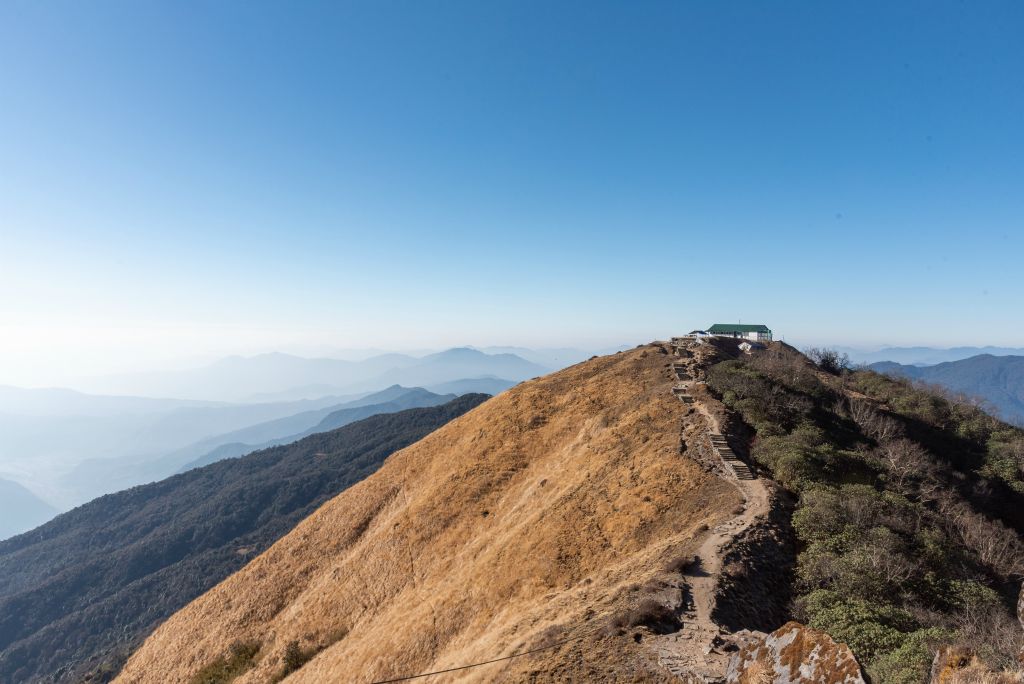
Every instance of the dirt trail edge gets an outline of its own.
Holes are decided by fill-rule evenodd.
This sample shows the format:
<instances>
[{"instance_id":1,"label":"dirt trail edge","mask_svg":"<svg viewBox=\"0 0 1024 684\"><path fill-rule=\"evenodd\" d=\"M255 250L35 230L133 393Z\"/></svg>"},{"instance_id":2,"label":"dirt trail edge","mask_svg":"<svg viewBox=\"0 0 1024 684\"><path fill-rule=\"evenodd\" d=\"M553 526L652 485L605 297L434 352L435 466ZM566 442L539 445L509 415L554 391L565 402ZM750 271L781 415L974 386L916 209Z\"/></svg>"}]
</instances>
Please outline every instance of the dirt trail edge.
<instances>
[{"instance_id":1,"label":"dirt trail edge","mask_svg":"<svg viewBox=\"0 0 1024 684\"><path fill-rule=\"evenodd\" d=\"M706 465L735 487L744 500L734 517L715 526L696 552L693 567L686 573L692 601L683 615L683 627L679 632L654 638L652 647L659 663L685 683L706 684L724 682L730 654L727 649L730 645L729 633L712 620L715 604L716 589L722 570L724 549L738 536L769 514L771 505L768 489L747 464L735 455L723 434L719 416L725 415L726 408L706 391L703 381L706 369L721 358L713 345L698 340L674 339L675 359L672 368L678 382L672 393L695 409L684 420L684 434L688 434L688 451L695 451L709 461Z\"/></svg>"}]
</instances>

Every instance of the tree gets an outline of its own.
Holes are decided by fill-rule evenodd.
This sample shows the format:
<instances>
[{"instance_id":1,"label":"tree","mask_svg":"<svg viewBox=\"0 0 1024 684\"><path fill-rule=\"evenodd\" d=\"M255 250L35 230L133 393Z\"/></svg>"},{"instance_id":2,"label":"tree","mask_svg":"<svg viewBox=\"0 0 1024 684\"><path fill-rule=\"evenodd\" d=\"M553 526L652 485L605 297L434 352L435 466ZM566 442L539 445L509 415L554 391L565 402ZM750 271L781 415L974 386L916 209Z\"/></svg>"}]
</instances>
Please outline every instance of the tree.
<instances>
[{"instance_id":1,"label":"tree","mask_svg":"<svg viewBox=\"0 0 1024 684\"><path fill-rule=\"evenodd\" d=\"M812 347L808 349L803 353L822 370L834 375L839 375L851 369L851 363L848 354L839 352L833 349Z\"/></svg>"}]
</instances>

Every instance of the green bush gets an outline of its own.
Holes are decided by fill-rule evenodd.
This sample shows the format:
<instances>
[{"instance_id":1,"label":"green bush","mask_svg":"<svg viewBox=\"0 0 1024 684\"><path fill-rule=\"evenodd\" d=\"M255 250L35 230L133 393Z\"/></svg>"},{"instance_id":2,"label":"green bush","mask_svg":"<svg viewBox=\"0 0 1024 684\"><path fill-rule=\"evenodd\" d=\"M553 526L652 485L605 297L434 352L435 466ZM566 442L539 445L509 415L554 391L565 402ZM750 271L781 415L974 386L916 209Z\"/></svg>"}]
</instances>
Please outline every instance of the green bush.
<instances>
[{"instance_id":1,"label":"green bush","mask_svg":"<svg viewBox=\"0 0 1024 684\"><path fill-rule=\"evenodd\" d=\"M190 679L190 684L227 684L251 668L255 663L261 647L258 641L236 641L230 646L227 654L218 658L201 669Z\"/></svg>"},{"instance_id":2,"label":"green bush","mask_svg":"<svg viewBox=\"0 0 1024 684\"><path fill-rule=\"evenodd\" d=\"M879 655L867 669L873 681L889 684L919 684L927 680L935 649L938 644L952 640L955 636L951 631L934 628L921 629L905 635L903 642L898 648Z\"/></svg>"},{"instance_id":3,"label":"green bush","mask_svg":"<svg viewBox=\"0 0 1024 684\"><path fill-rule=\"evenodd\" d=\"M908 612L896 606L875 601L851 598L837 591L817 590L799 599L798 603L810 626L824 631L838 641L844 642L860 656L869 659L879 653L896 650L904 644L909 633L917 630L919 626Z\"/></svg>"},{"instance_id":4,"label":"green bush","mask_svg":"<svg viewBox=\"0 0 1024 684\"><path fill-rule=\"evenodd\" d=\"M1024 499L998 500L1007 490L993 486L998 479L1024 495L1024 431L997 422L969 401L866 370L822 376L802 357L784 349L716 365L708 373L709 387L756 432L751 455L783 486L799 496L791 522L799 544L796 572L797 618L847 644L876 681L909 684L923 681L934 646L962 641L974 644L990 662L999 665L1018 652L1019 629L1004 599L989 583L1013 578L1019 530L1005 527L998 512L1019 509ZM845 388L860 392L877 403L856 405L841 393ZM1005 634L999 640L976 635Z\"/></svg>"}]
</instances>

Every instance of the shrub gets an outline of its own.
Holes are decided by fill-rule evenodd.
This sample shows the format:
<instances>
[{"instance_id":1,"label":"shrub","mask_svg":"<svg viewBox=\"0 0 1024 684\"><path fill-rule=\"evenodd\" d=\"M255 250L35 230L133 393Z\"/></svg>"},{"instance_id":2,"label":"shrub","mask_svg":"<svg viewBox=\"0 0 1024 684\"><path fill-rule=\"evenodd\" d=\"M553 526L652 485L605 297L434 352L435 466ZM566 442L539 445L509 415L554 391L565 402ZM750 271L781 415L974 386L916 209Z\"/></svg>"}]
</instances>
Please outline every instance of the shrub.
<instances>
[{"instance_id":1,"label":"shrub","mask_svg":"<svg viewBox=\"0 0 1024 684\"><path fill-rule=\"evenodd\" d=\"M695 555L688 555L678 557L669 562L666 567L666 571L671 573L686 574L700 568L701 563L699 557Z\"/></svg>"},{"instance_id":2,"label":"shrub","mask_svg":"<svg viewBox=\"0 0 1024 684\"><path fill-rule=\"evenodd\" d=\"M805 351L805 355L822 370L834 375L838 375L851 369L851 365L849 357L847 353L841 353L836 350L827 348L810 348Z\"/></svg>"},{"instance_id":3,"label":"shrub","mask_svg":"<svg viewBox=\"0 0 1024 684\"><path fill-rule=\"evenodd\" d=\"M648 598L641 601L638 606L627 614L626 626L631 627L646 626L658 633L668 633L677 630L681 623L675 612L655 599Z\"/></svg>"},{"instance_id":4,"label":"shrub","mask_svg":"<svg viewBox=\"0 0 1024 684\"><path fill-rule=\"evenodd\" d=\"M867 669L873 681L889 684L918 684L927 680L935 649L941 642L947 642L953 638L953 634L947 630L933 627L919 630L906 635L901 646L876 658Z\"/></svg>"},{"instance_id":5,"label":"shrub","mask_svg":"<svg viewBox=\"0 0 1024 684\"><path fill-rule=\"evenodd\" d=\"M1004 597L991 587L1016 584L1024 574L1024 542L1020 537L1024 488L1024 432L987 416L976 401L869 371L848 371L848 362L828 350L808 351L817 366L839 377L818 374L806 360L784 349L777 353L721 363L708 370L709 387L755 431L751 455L782 485L800 497L791 519L800 546L796 570L796 618L848 644L876 681L910 684L924 680L934 647L968 642L992 668L1009 667L1024 647L1024 637ZM847 388L867 396L854 398Z\"/></svg>"},{"instance_id":6,"label":"shrub","mask_svg":"<svg viewBox=\"0 0 1024 684\"><path fill-rule=\"evenodd\" d=\"M221 656L198 671L190 680L190 684L227 684L251 668L254 664L261 648L259 642L253 641L235 641L229 648L228 654Z\"/></svg>"},{"instance_id":7,"label":"shrub","mask_svg":"<svg viewBox=\"0 0 1024 684\"><path fill-rule=\"evenodd\" d=\"M315 652L303 650L300 646L298 642L293 640L286 645L285 651L282 660L285 674L289 674L298 670L310 660Z\"/></svg>"},{"instance_id":8,"label":"shrub","mask_svg":"<svg viewBox=\"0 0 1024 684\"><path fill-rule=\"evenodd\" d=\"M798 600L798 606L810 626L824 631L838 641L847 643L859 657L870 659L880 652L896 650L904 644L908 634L916 630L919 626L908 612L898 607L875 600L871 601L851 598L837 591L817 590Z\"/></svg>"}]
</instances>

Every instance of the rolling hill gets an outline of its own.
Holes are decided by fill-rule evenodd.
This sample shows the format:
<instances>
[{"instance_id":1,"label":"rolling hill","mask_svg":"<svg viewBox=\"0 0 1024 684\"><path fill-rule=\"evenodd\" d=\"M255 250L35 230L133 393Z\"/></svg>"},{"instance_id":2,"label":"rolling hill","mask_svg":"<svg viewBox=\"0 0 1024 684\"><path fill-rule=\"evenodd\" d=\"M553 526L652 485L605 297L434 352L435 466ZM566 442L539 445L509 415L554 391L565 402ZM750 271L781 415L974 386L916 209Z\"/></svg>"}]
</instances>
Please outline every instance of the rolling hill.
<instances>
[{"instance_id":1,"label":"rolling hill","mask_svg":"<svg viewBox=\"0 0 1024 684\"><path fill-rule=\"evenodd\" d=\"M28 416L48 416L69 415L93 417L132 414L152 414L165 412L180 408L218 406L218 402L208 402L127 396L92 395L64 388L24 388L9 386L0 386L0 414Z\"/></svg>"},{"instance_id":2,"label":"rolling hill","mask_svg":"<svg viewBox=\"0 0 1024 684\"><path fill-rule=\"evenodd\" d=\"M103 478L80 480L65 476L90 458L99 461L122 459L128 463L139 463L154 459L209 437L304 412L337 405L340 399L332 397L310 400L242 405L170 402L116 398L112 406L100 397L87 397L80 403L81 395L74 395L82 414L44 413L45 405L36 403L34 413L0 413L0 476L17 481L64 510L116 489L105 484ZM60 405L45 404L59 411Z\"/></svg>"},{"instance_id":3,"label":"rolling hill","mask_svg":"<svg viewBox=\"0 0 1024 684\"><path fill-rule=\"evenodd\" d=\"M297 442L199 468L156 483L101 497L27 533L0 544L0 682L79 681L91 673L92 681L103 681L119 668L124 657L161 621L258 555L328 499L374 472L390 454L411 444L484 401L484 395L467 395L443 405L374 416L330 432L312 435Z\"/></svg>"},{"instance_id":4,"label":"rolling hill","mask_svg":"<svg viewBox=\"0 0 1024 684\"><path fill-rule=\"evenodd\" d=\"M1024 424L1024 356L999 356L984 354L961 360L936 364L931 366L917 366L886 362L872 364L870 368L879 372L910 378L940 385L952 391L984 399L1005 419L1018 424Z\"/></svg>"},{"instance_id":5,"label":"rolling hill","mask_svg":"<svg viewBox=\"0 0 1024 684\"><path fill-rule=\"evenodd\" d=\"M518 383L498 378L476 378L458 380L431 385L426 388L430 391L441 394L454 394L459 395L467 393L481 393L497 395Z\"/></svg>"}]
</instances>

